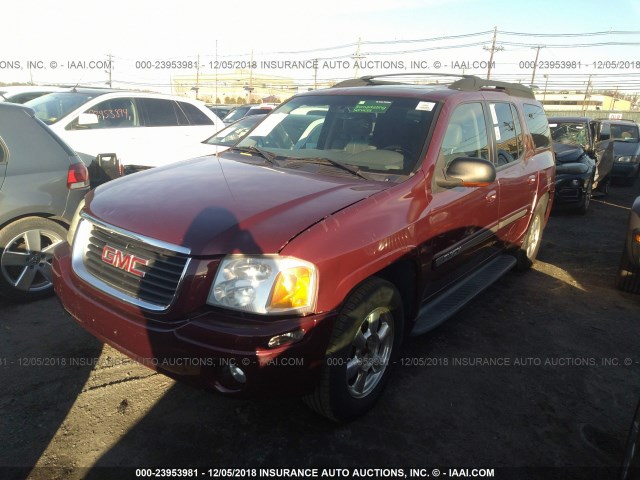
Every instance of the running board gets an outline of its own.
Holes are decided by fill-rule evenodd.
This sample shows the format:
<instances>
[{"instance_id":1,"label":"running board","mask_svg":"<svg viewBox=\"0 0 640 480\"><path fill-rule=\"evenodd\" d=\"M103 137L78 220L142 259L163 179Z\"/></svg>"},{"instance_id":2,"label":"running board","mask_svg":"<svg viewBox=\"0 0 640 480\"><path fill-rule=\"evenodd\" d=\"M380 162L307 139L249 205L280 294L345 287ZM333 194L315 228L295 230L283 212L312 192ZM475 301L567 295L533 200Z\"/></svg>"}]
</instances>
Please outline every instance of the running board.
<instances>
[{"instance_id":1,"label":"running board","mask_svg":"<svg viewBox=\"0 0 640 480\"><path fill-rule=\"evenodd\" d=\"M411 333L412 337L429 331L436 327L453 315L479 294L510 270L516 263L516 259L513 255L504 254L490 261L440 296L426 304L422 305L418 314L416 323Z\"/></svg>"}]
</instances>

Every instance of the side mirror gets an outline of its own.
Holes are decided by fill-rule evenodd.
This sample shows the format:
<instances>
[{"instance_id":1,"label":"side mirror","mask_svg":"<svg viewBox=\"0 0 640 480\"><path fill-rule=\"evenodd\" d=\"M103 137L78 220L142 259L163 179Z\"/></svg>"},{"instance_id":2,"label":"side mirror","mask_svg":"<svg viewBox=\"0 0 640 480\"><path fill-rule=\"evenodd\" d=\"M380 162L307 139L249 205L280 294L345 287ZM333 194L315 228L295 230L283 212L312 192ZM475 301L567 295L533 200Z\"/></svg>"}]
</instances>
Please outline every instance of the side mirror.
<instances>
[{"instance_id":1,"label":"side mirror","mask_svg":"<svg viewBox=\"0 0 640 480\"><path fill-rule=\"evenodd\" d=\"M459 157L450 162L444 174L446 178L437 180L436 184L441 187L448 188L456 187L460 186L465 187L480 187L487 186L494 182L496 177L496 170L494 165L490 162L481 158L463 157Z\"/></svg>"},{"instance_id":2,"label":"side mirror","mask_svg":"<svg viewBox=\"0 0 640 480\"><path fill-rule=\"evenodd\" d=\"M96 125L99 123L99 119L97 114L89 113L83 113L79 115L77 124L83 126Z\"/></svg>"}]
</instances>

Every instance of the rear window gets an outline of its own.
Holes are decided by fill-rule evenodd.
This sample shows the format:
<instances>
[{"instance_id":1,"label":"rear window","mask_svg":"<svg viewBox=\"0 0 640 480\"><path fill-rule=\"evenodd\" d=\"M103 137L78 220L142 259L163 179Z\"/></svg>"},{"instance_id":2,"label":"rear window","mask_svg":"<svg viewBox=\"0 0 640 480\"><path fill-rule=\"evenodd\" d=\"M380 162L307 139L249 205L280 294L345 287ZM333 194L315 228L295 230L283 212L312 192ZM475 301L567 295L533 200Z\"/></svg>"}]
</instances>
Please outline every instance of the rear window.
<instances>
[{"instance_id":1,"label":"rear window","mask_svg":"<svg viewBox=\"0 0 640 480\"><path fill-rule=\"evenodd\" d=\"M31 108L35 111L35 116L48 125L52 125L92 99L102 94L102 92L83 93L81 92L62 92L60 93L53 93L41 96L25 103L25 105Z\"/></svg>"},{"instance_id":2,"label":"rear window","mask_svg":"<svg viewBox=\"0 0 640 480\"><path fill-rule=\"evenodd\" d=\"M543 109L537 105L525 104L524 109L525 121L533 138L535 148L546 148L550 146L551 142L549 124L545 113Z\"/></svg>"}]
</instances>

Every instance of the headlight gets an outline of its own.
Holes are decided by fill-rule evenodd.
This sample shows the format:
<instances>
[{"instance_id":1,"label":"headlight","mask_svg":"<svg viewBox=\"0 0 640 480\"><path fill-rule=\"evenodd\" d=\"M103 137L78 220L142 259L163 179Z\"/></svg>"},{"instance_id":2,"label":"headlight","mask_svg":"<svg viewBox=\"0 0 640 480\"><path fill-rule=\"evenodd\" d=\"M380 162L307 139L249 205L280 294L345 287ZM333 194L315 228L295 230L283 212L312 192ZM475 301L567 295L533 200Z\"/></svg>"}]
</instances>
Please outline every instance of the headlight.
<instances>
[{"instance_id":1,"label":"headlight","mask_svg":"<svg viewBox=\"0 0 640 480\"><path fill-rule=\"evenodd\" d=\"M640 161L640 157L638 156L632 155L634 156L621 156L616 158L615 161L619 163L637 163Z\"/></svg>"},{"instance_id":2,"label":"headlight","mask_svg":"<svg viewBox=\"0 0 640 480\"><path fill-rule=\"evenodd\" d=\"M312 264L296 258L273 255L269 256L231 255L223 258L211 288L207 301L208 305L261 314L271 314L292 313L305 314L313 312L315 306L317 286L317 268Z\"/></svg>"},{"instance_id":3,"label":"headlight","mask_svg":"<svg viewBox=\"0 0 640 480\"><path fill-rule=\"evenodd\" d=\"M79 204L77 208L73 218L69 229L67 235L67 241L71 246L80 220L80 211L84 208L86 200L82 199Z\"/></svg>"}]
</instances>

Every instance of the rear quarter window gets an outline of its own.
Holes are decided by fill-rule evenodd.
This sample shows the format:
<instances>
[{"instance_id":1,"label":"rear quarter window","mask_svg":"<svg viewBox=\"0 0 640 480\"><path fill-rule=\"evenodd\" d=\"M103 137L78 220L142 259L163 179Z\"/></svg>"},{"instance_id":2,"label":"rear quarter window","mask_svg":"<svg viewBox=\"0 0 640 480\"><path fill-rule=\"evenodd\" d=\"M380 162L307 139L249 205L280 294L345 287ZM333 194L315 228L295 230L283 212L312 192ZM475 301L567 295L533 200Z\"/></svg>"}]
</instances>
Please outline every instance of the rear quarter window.
<instances>
[{"instance_id":1,"label":"rear quarter window","mask_svg":"<svg viewBox=\"0 0 640 480\"><path fill-rule=\"evenodd\" d=\"M195 106L191 104L184 102L178 102L179 107L180 107L186 116L190 125L212 125L213 121Z\"/></svg>"},{"instance_id":2,"label":"rear quarter window","mask_svg":"<svg viewBox=\"0 0 640 480\"><path fill-rule=\"evenodd\" d=\"M548 121L545 113L543 109L537 105L525 104L523 108L526 123L529 131L533 138L534 145L536 149L541 148L548 148L551 144L550 131Z\"/></svg>"}]
</instances>

